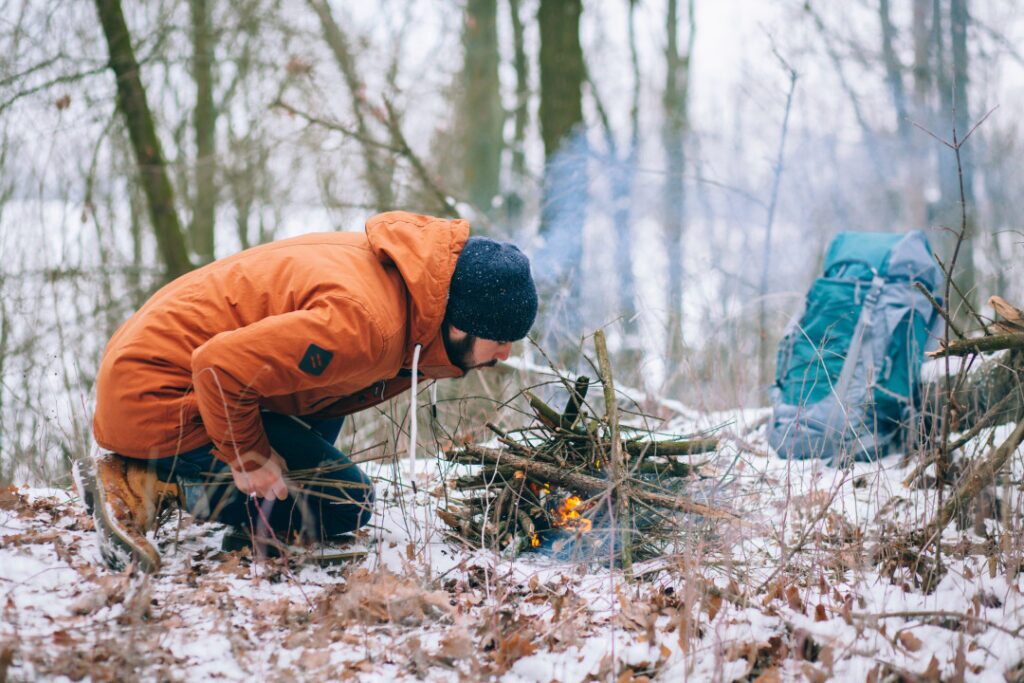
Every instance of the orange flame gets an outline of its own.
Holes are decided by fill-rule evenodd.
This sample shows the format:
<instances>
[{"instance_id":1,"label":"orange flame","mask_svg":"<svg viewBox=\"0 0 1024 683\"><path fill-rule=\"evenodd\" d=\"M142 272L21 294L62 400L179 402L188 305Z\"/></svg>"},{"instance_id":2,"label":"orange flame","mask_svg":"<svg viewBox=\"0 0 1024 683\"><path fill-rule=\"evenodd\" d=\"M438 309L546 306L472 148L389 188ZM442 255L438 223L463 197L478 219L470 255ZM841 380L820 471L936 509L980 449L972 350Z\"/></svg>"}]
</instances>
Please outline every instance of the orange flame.
<instances>
[{"instance_id":1,"label":"orange flame","mask_svg":"<svg viewBox=\"0 0 1024 683\"><path fill-rule=\"evenodd\" d=\"M533 532L530 539L530 547L536 548L540 546L541 542L537 534Z\"/></svg>"},{"instance_id":2,"label":"orange flame","mask_svg":"<svg viewBox=\"0 0 1024 683\"><path fill-rule=\"evenodd\" d=\"M582 516L578 508L584 503L581 498L577 496L570 496L560 503L554 512L555 518L552 524L557 527L574 530L584 533L589 532L592 527L592 520Z\"/></svg>"}]
</instances>

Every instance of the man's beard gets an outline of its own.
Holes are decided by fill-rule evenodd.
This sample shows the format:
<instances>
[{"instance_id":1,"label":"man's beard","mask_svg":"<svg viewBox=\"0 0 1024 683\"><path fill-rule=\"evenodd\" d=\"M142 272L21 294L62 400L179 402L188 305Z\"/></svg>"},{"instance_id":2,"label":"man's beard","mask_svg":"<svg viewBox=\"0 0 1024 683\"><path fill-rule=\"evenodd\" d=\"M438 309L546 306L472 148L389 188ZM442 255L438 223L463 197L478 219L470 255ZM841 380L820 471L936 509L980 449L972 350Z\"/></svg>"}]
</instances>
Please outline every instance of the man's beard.
<instances>
[{"instance_id":1,"label":"man's beard","mask_svg":"<svg viewBox=\"0 0 1024 683\"><path fill-rule=\"evenodd\" d=\"M445 322L442 336L446 352L450 362L465 373L473 369L481 367L491 367L497 364L496 360L481 364L472 364L472 354L473 348L478 338L474 335L468 334L458 343L450 338L451 325Z\"/></svg>"}]
</instances>

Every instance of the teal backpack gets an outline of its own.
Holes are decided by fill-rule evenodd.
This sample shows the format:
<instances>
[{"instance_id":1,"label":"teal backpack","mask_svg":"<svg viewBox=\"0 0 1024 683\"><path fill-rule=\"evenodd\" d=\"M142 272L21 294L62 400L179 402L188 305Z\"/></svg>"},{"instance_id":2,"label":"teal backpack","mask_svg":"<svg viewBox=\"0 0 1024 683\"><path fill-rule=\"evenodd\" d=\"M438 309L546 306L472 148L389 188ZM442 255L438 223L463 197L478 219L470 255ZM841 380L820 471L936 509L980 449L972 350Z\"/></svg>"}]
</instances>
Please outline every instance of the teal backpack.
<instances>
[{"instance_id":1,"label":"teal backpack","mask_svg":"<svg viewBox=\"0 0 1024 683\"><path fill-rule=\"evenodd\" d=\"M788 327L778 349L776 381L772 391L773 416L769 426L769 443L782 458L826 458L837 464L880 458L899 443L900 432L917 400L920 367L938 316L932 304L914 285L918 282L934 294L943 279L924 233L916 230L907 234L840 232L829 245L822 276L816 279L808 293L804 310Z\"/></svg>"}]
</instances>

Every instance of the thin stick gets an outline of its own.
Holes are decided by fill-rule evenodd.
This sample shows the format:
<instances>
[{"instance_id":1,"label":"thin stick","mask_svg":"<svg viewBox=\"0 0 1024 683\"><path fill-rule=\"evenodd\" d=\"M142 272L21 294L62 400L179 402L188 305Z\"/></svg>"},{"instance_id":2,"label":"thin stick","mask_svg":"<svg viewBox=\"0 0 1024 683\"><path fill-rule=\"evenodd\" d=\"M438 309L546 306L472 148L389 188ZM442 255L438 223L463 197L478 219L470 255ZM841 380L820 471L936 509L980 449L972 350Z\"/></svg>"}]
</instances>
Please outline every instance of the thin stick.
<instances>
[{"instance_id":1,"label":"thin stick","mask_svg":"<svg viewBox=\"0 0 1024 683\"><path fill-rule=\"evenodd\" d=\"M618 414L612 371L603 330L599 328L594 335L594 340L604 392L606 417L610 430L611 448L609 468L614 489L616 514L621 533L621 541L620 555L623 569L627 577L631 575L632 563L632 523L629 513L629 505L626 475L628 468L620 437Z\"/></svg>"},{"instance_id":2,"label":"thin stick","mask_svg":"<svg viewBox=\"0 0 1024 683\"><path fill-rule=\"evenodd\" d=\"M915 282L914 285L929 301L935 309L948 325L953 332L960 338L965 338L966 336L955 324L945 309L939 303L925 286L919 282Z\"/></svg>"}]
</instances>

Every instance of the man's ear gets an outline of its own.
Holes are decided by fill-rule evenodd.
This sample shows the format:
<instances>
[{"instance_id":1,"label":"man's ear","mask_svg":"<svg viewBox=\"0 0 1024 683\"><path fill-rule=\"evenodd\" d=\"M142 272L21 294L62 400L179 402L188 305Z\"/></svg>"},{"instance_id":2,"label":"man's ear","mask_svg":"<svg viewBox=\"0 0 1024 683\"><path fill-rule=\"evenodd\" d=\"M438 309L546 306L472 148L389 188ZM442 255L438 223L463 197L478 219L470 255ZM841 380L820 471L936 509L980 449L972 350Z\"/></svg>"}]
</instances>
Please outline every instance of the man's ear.
<instances>
[{"instance_id":1,"label":"man's ear","mask_svg":"<svg viewBox=\"0 0 1024 683\"><path fill-rule=\"evenodd\" d=\"M447 326L445 332L448 338L455 343L460 343L469 336L467 332L459 329L450 323L446 323Z\"/></svg>"}]
</instances>

